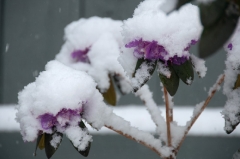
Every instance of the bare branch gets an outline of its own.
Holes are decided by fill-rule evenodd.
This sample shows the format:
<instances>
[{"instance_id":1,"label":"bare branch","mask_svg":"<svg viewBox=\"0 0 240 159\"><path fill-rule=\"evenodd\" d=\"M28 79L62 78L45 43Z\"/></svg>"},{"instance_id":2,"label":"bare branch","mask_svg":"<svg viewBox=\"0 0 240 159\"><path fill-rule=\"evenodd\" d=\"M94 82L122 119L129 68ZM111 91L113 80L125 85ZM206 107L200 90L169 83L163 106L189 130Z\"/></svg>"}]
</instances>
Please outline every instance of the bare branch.
<instances>
[{"instance_id":1,"label":"bare branch","mask_svg":"<svg viewBox=\"0 0 240 159\"><path fill-rule=\"evenodd\" d=\"M168 141L167 139L168 143L167 141L169 147L173 146L172 145L171 136L171 122L173 121L172 110L172 109L169 104L168 93L165 87L163 87L164 91L164 95L166 108L166 116L167 132L167 137Z\"/></svg>"},{"instance_id":2,"label":"bare branch","mask_svg":"<svg viewBox=\"0 0 240 159\"><path fill-rule=\"evenodd\" d=\"M165 126L165 121L163 116L161 115L162 113L159 108L155 102L152 97L152 94L149 89L148 85L145 84L145 85L138 90L135 94L137 96L141 99L146 106L149 113L150 114L153 121L156 125L159 128L156 130L160 131L161 129L161 133L165 133L164 124Z\"/></svg>"},{"instance_id":3,"label":"bare branch","mask_svg":"<svg viewBox=\"0 0 240 159\"><path fill-rule=\"evenodd\" d=\"M143 141L140 141L133 137L133 136L126 134L125 135L122 131L118 130L115 130L113 127L109 126L104 126L112 130L121 135L126 137L127 138L135 141L142 144L143 145L154 151L156 153L161 157L163 157L163 155L155 148L149 145Z\"/></svg>"},{"instance_id":4,"label":"bare branch","mask_svg":"<svg viewBox=\"0 0 240 159\"><path fill-rule=\"evenodd\" d=\"M177 154L179 149L181 146L183 142L186 137L186 136L195 122L206 107L207 106L214 95L219 88L219 86L223 83L225 76L223 73L222 75L220 75L217 81L213 86L212 89L210 89L209 95L203 104L199 109L198 107L199 111L195 114L194 114L190 121L189 120L188 125L187 127L184 135L176 148L175 154Z\"/></svg>"}]
</instances>

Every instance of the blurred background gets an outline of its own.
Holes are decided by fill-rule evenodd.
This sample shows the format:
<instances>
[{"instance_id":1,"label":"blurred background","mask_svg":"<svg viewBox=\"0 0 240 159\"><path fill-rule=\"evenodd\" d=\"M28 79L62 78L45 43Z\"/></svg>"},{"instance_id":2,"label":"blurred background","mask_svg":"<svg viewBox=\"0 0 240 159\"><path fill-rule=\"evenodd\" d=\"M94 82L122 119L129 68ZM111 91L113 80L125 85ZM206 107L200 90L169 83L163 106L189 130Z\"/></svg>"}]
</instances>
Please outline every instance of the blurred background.
<instances>
[{"instance_id":1,"label":"blurred background","mask_svg":"<svg viewBox=\"0 0 240 159\"><path fill-rule=\"evenodd\" d=\"M119 20L123 20L132 16L134 10L142 0L42 0L0 0L0 108L4 106L10 106L17 103L17 94L27 84L34 81L39 72L43 71L46 63L55 58L55 55L59 52L61 47L64 42L63 39L64 29L67 24L80 18L87 18L92 16L109 17ZM238 136L188 136L180 150L178 158L191 159L193 158L198 159L232 158L232 154L240 147L240 140ZM123 158L127 159L137 158L141 159L146 158L159 158L155 153L141 145L118 135L108 134L94 135L94 142L88 158L92 159L99 158L114 158L118 159ZM219 52L205 60L208 71L205 78L199 79L195 73L195 82L190 86L186 86L181 82L180 87L174 98L174 103L179 107L184 106L189 108L206 99L209 89L215 82L220 74L223 73L226 54L223 50L219 50ZM0 130L0 159L31 158L35 147L35 143L23 143L19 132L8 132L4 130ZM59 149L52 158L59 159L67 158L71 157L72 159L81 157L72 147L68 140L64 140ZM162 93L158 78L155 73L148 83L151 89L154 93L154 98L158 105L163 105ZM211 108L221 108L225 105L226 97L219 91L213 98L208 107ZM121 98L117 104L123 107L131 104L138 105L143 105L141 101L133 95L128 95ZM197 45L190 49L192 53L197 55ZM43 150L35 158L45 158ZM211 115L208 120L211 121Z\"/></svg>"}]
</instances>

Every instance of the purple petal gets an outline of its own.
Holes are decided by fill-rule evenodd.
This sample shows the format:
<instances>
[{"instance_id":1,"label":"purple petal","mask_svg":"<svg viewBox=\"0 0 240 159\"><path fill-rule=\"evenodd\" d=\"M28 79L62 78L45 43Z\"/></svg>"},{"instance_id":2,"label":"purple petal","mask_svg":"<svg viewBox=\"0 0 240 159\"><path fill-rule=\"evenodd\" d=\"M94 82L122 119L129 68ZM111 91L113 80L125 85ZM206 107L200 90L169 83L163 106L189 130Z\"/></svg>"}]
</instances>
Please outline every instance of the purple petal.
<instances>
[{"instance_id":1,"label":"purple petal","mask_svg":"<svg viewBox=\"0 0 240 159\"><path fill-rule=\"evenodd\" d=\"M184 56L180 57L179 58L176 54L175 56L169 59L169 62L170 60L173 64L180 65L184 63L184 62L188 60L188 58Z\"/></svg>"},{"instance_id":2,"label":"purple petal","mask_svg":"<svg viewBox=\"0 0 240 159\"><path fill-rule=\"evenodd\" d=\"M53 115L46 113L48 114L46 114L39 116L41 123L43 129L48 129L53 127L56 123L57 122L55 117Z\"/></svg>"},{"instance_id":3,"label":"purple petal","mask_svg":"<svg viewBox=\"0 0 240 159\"><path fill-rule=\"evenodd\" d=\"M149 59L152 60L160 58L159 57L158 46L156 41L152 41L152 42L148 44L145 48L145 59Z\"/></svg>"},{"instance_id":4,"label":"purple petal","mask_svg":"<svg viewBox=\"0 0 240 159\"><path fill-rule=\"evenodd\" d=\"M76 110L67 109L63 109L57 114L57 118L59 116L66 119L70 120L72 116L76 116L80 115L80 114L82 111L82 109Z\"/></svg>"},{"instance_id":5,"label":"purple petal","mask_svg":"<svg viewBox=\"0 0 240 159\"><path fill-rule=\"evenodd\" d=\"M169 54L168 53L164 47L164 46L158 44L156 40L155 42L154 40L151 42L147 41L143 41L142 39L138 40L135 40L125 45L127 48L135 47L134 51L134 55L136 58L140 58L144 57L144 59L153 60L161 60L167 64L168 61L169 61L174 64L180 65L186 61L187 59L188 61L188 57L182 56L184 57L179 57L176 55L168 60L167 59L166 61L164 57ZM190 47L192 45L196 44L197 42L197 40L191 40L191 41L185 49L183 49L187 51Z\"/></svg>"},{"instance_id":6,"label":"purple petal","mask_svg":"<svg viewBox=\"0 0 240 159\"><path fill-rule=\"evenodd\" d=\"M89 48L84 49L86 50L77 50L73 52L72 51L71 57L72 55L72 58L76 59L77 63L79 60L81 62L90 63L89 59L87 55L87 54L89 50Z\"/></svg>"},{"instance_id":7,"label":"purple petal","mask_svg":"<svg viewBox=\"0 0 240 159\"><path fill-rule=\"evenodd\" d=\"M229 43L227 47L228 48L230 49L228 50L232 50L233 46L232 43Z\"/></svg>"},{"instance_id":8,"label":"purple petal","mask_svg":"<svg viewBox=\"0 0 240 159\"><path fill-rule=\"evenodd\" d=\"M135 40L125 45L126 48L129 48L138 46L139 43L141 39L139 40Z\"/></svg>"}]
</instances>

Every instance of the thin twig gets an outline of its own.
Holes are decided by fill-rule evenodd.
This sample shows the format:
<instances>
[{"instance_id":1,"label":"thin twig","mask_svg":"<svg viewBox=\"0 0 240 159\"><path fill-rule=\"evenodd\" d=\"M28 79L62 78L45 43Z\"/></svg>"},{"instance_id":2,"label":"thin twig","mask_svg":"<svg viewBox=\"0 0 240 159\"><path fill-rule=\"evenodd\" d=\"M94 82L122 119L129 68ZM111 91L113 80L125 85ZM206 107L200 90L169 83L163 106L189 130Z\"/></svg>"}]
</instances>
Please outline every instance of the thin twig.
<instances>
[{"instance_id":1,"label":"thin twig","mask_svg":"<svg viewBox=\"0 0 240 159\"><path fill-rule=\"evenodd\" d=\"M164 131L162 127L165 123L164 117L160 114L162 113L153 99L152 94L153 93L149 90L149 86L145 84L145 85L138 90L135 94L137 96L141 99L147 108L148 111L151 116L152 121L154 122L158 129L158 130L162 130L162 132L161 133L165 132ZM164 140L163 138L162 140Z\"/></svg>"},{"instance_id":2,"label":"thin twig","mask_svg":"<svg viewBox=\"0 0 240 159\"><path fill-rule=\"evenodd\" d=\"M126 134L119 130L117 130L110 126L105 125L105 127L106 127L112 130L121 135L126 137L127 138L135 141L142 144L143 145L147 147L155 152L162 158L164 158L164 156L155 148L151 146L143 141L140 141L133 137L133 136Z\"/></svg>"},{"instance_id":3,"label":"thin twig","mask_svg":"<svg viewBox=\"0 0 240 159\"><path fill-rule=\"evenodd\" d=\"M172 146L171 135L171 123L173 119L172 112L172 108L170 108L169 104L168 93L165 87L163 88L164 90L165 103L166 107L166 120L167 128L167 132L168 146L170 147Z\"/></svg>"},{"instance_id":4,"label":"thin twig","mask_svg":"<svg viewBox=\"0 0 240 159\"><path fill-rule=\"evenodd\" d=\"M224 80L225 76L224 74L220 76L217 81L214 85L212 90L211 91L209 95L200 109L196 115L192 117L191 121L189 121L189 123L184 135L178 145L176 149L175 154L177 154L179 149L181 146L183 142L186 137L186 136L195 122L206 107L218 89L219 87L222 83Z\"/></svg>"}]
</instances>

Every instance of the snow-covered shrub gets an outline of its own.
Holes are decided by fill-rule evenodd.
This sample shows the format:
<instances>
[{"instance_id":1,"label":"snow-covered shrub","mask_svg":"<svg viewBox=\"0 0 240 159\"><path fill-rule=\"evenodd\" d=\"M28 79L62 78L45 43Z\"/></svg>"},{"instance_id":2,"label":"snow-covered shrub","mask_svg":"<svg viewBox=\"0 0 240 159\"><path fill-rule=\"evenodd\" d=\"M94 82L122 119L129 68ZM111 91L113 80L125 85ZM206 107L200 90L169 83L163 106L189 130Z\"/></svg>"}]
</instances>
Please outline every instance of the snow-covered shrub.
<instances>
[{"instance_id":1,"label":"snow-covered shrub","mask_svg":"<svg viewBox=\"0 0 240 159\"><path fill-rule=\"evenodd\" d=\"M179 83L179 78L185 83L189 85L191 84L194 78L193 67L201 71L200 76L204 76L206 71L205 65L197 65L197 60L192 60L191 56L195 59L194 55L189 54L190 46L196 44L200 36L202 29L199 18L199 12L198 7L189 4L183 7L178 11L174 11L168 15L159 9L163 1L148 0L141 3L135 11L133 17L124 21L123 29L124 43L126 48L121 55L120 60L124 68L132 79L132 84L134 88L134 91L136 91L149 80L155 69L157 67L159 76L163 84L172 96L176 93ZM125 63L131 58L131 62Z\"/></svg>"},{"instance_id":2,"label":"snow-covered shrub","mask_svg":"<svg viewBox=\"0 0 240 159\"><path fill-rule=\"evenodd\" d=\"M240 24L238 24L240 3L232 1L210 1L200 4L199 7L187 3L191 1L176 0L171 2L172 6L166 7L168 1L162 0L145 0L136 8L132 17L122 22L108 18L93 17L76 21L68 25L65 30L65 42L55 60L48 63L45 70L37 77L35 82L28 84L19 94L19 102L17 108L17 120L20 124L23 141L32 141L37 140L37 148L45 149L48 159L52 156L60 144L64 133L68 137L77 151L84 156L88 155L93 138L88 132L85 123L87 123L95 129L99 130L104 126L126 137L142 144L156 152L161 158L172 159L176 157L180 147L189 131L222 83L226 77L223 92L228 98L222 113L225 119L225 131L230 134L240 122L240 87L240 74L239 70L240 60L238 53L240 49ZM190 46L199 42L199 56L204 57L209 56L226 43L225 49L228 53L227 57L225 74L219 76L217 81L210 90L206 100L196 105L191 118L184 126L180 126L173 119L173 97L177 90L180 79L186 84L190 85L194 78L194 69L201 78L206 75L205 61L189 53ZM144 102L151 117L156 126L157 137L150 133L139 130L120 117L113 113L113 108L108 106L105 102L115 106L117 98L114 87L114 82L122 94L132 92ZM156 67L162 84L166 106L166 121L162 114L154 100L147 84ZM165 6L169 13L161 11ZM239 156L237 151L234 158ZM169 11L174 8L178 10Z\"/></svg>"},{"instance_id":3,"label":"snow-covered shrub","mask_svg":"<svg viewBox=\"0 0 240 159\"><path fill-rule=\"evenodd\" d=\"M122 67L117 60L119 55L121 51L120 48L122 44L122 40L121 31L122 21L117 20L113 20L109 18L92 17L88 19L81 19L77 21L70 23L65 29L65 42L60 51L56 56L56 60L57 60L68 66L77 70L84 71L88 73L94 79L97 84L98 89L102 92L105 99L109 104L116 105L116 99L111 98L116 98L113 82L117 85L121 93L124 94L131 92L131 88L126 78L125 77L125 73Z\"/></svg>"}]
</instances>

